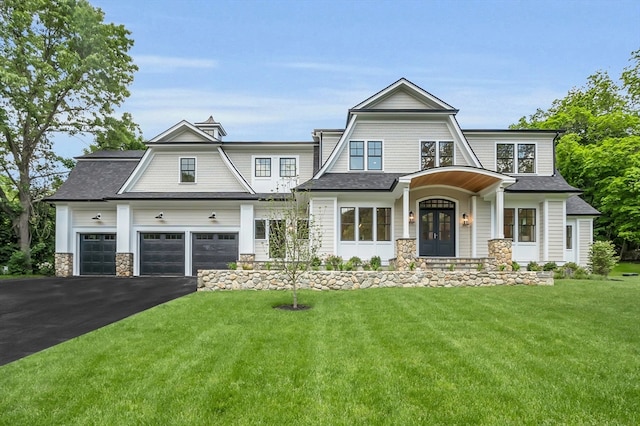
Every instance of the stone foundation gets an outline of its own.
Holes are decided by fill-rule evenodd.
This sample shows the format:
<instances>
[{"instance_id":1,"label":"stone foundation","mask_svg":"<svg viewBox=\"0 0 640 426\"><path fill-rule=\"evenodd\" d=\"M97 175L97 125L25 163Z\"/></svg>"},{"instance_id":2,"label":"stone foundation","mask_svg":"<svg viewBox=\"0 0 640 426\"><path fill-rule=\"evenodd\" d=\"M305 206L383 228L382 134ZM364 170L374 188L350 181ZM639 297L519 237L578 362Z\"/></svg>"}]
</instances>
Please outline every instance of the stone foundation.
<instances>
[{"instance_id":1,"label":"stone foundation","mask_svg":"<svg viewBox=\"0 0 640 426\"><path fill-rule=\"evenodd\" d=\"M553 273L547 272L536 272L524 271L510 272L497 270L493 271L421 271L314 271L305 273L300 277L299 288L303 289L324 290L348 290L372 288L397 287L467 287L509 285L554 285ZM291 290L291 285L287 283L286 277L281 271L258 270L198 270L197 286L199 291L242 290Z\"/></svg>"},{"instance_id":2,"label":"stone foundation","mask_svg":"<svg viewBox=\"0 0 640 426\"><path fill-rule=\"evenodd\" d=\"M512 271L512 239L493 239L488 241L488 254L490 258L494 258L497 268L506 271Z\"/></svg>"},{"instance_id":3,"label":"stone foundation","mask_svg":"<svg viewBox=\"0 0 640 426\"><path fill-rule=\"evenodd\" d=\"M390 261L397 271L407 271L412 269L412 263L415 270L416 262L416 255L417 249L416 244L416 240L411 238L402 238L396 240L396 258Z\"/></svg>"},{"instance_id":4,"label":"stone foundation","mask_svg":"<svg viewBox=\"0 0 640 426\"><path fill-rule=\"evenodd\" d=\"M255 260L255 254L240 254L239 257L237 264L238 269L244 269L249 270L258 269Z\"/></svg>"},{"instance_id":5,"label":"stone foundation","mask_svg":"<svg viewBox=\"0 0 640 426\"><path fill-rule=\"evenodd\" d=\"M133 253L116 253L116 259L115 257L116 265L116 277L129 277L133 276Z\"/></svg>"},{"instance_id":6,"label":"stone foundation","mask_svg":"<svg viewBox=\"0 0 640 426\"><path fill-rule=\"evenodd\" d=\"M71 277L73 274L73 253L55 253L55 273L57 277Z\"/></svg>"}]
</instances>

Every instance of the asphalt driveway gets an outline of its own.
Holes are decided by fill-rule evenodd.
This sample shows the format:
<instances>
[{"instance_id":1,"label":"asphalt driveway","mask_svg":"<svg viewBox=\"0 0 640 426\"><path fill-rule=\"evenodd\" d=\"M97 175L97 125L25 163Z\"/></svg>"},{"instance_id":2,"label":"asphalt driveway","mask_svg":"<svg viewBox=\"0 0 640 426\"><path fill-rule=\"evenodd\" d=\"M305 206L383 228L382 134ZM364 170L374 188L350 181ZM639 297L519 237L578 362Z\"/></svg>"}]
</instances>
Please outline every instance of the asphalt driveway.
<instances>
[{"instance_id":1,"label":"asphalt driveway","mask_svg":"<svg viewBox=\"0 0 640 426\"><path fill-rule=\"evenodd\" d=\"M74 277L70 278L48 278L5 280L0 281L0 366L119 320L152 307L196 291L196 277L145 277L125 278L103 277Z\"/></svg>"}]
</instances>

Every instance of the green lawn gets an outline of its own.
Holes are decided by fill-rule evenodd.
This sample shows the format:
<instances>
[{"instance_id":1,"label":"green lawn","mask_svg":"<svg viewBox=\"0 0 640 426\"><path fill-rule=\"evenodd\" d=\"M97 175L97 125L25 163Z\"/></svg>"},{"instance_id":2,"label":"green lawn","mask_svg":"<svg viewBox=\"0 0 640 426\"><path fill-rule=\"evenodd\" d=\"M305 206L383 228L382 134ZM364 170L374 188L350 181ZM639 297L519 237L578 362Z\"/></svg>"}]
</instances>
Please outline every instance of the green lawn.
<instances>
[{"instance_id":1,"label":"green lawn","mask_svg":"<svg viewBox=\"0 0 640 426\"><path fill-rule=\"evenodd\" d=\"M427 289L375 289L346 292L301 292L301 302L314 307L306 312L275 311L272 306L290 301L290 293L272 292L197 293L166 304L0 368L0 425L251 424L349 425L360 424L640 424L640 279L632 277L618 281L558 281L554 287L507 287Z\"/></svg>"},{"instance_id":2,"label":"green lawn","mask_svg":"<svg viewBox=\"0 0 640 426\"><path fill-rule=\"evenodd\" d=\"M620 275L623 273L640 273L640 262L620 262L613 270L611 275Z\"/></svg>"}]
</instances>

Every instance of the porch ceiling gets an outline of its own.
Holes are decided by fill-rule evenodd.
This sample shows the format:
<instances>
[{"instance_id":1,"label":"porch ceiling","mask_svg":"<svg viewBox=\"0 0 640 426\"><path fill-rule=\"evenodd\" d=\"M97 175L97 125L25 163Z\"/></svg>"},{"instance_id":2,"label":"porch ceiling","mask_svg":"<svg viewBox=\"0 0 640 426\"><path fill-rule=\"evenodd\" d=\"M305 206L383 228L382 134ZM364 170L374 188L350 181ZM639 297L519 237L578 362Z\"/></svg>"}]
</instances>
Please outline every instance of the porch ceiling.
<instances>
[{"instance_id":1,"label":"porch ceiling","mask_svg":"<svg viewBox=\"0 0 640 426\"><path fill-rule=\"evenodd\" d=\"M446 185L461 188L476 193L502 180L497 177L471 171L451 170L453 171L442 171L438 173L434 173L416 177L411 180L410 187L412 189L432 185Z\"/></svg>"}]
</instances>

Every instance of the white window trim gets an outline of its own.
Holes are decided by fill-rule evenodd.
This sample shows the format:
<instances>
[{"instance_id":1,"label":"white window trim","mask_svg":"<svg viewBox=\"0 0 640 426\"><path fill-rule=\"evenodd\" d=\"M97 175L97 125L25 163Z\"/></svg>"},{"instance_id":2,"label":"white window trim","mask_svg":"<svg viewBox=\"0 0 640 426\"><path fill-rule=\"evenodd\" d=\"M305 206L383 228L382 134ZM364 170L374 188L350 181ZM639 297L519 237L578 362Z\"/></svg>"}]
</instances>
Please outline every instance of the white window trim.
<instances>
[{"instance_id":1,"label":"white window trim","mask_svg":"<svg viewBox=\"0 0 640 426\"><path fill-rule=\"evenodd\" d=\"M435 162L436 164L434 168L442 167L440 164L440 151L439 147L441 142L451 142L453 145L453 157L452 164L454 167L457 163L456 152L456 142L453 140L442 140L424 139L420 139L418 146L418 170L432 170L430 169L422 169L422 146L423 142L432 142L436 143L436 155Z\"/></svg>"},{"instance_id":2,"label":"white window trim","mask_svg":"<svg viewBox=\"0 0 640 426\"><path fill-rule=\"evenodd\" d=\"M384 139L350 139L347 144L348 158L348 170L351 172L362 172L369 171L380 172L384 171L384 159L385 143ZM382 146L381 147L382 150L381 155L381 169L368 169L368 146L369 142L381 142ZM364 142L363 169L352 169L351 166L351 149L350 151L351 142Z\"/></svg>"},{"instance_id":3,"label":"white window trim","mask_svg":"<svg viewBox=\"0 0 640 426\"><path fill-rule=\"evenodd\" d=\"M494 154L493 158L494 162L494 169L497 173L498 169L497 146L498 144L507 145L513 145L514 147L513 161L514 167L514 172L505 172L503 173L514 175L519 174L528 176L537 175L538 167L538 143L535 141L521 141L517 142L509 141L496 141L494 147ZM529 145L534 145L534 171L530 173L520 173L518 169L518 144Z\"/></svg>"},{"instance_id":4,"label":"white window trim","mask_svg":"<svg viewBox=\"0 0 640 426\"><path fill-rule=\"evenodd\" d=\"M178 166L178 184L183 185L193 185L197 183L198 179L197 178L198 176L197 169L198 171L197 158L196 156L181 156L179 157ZM183 182L182 179L182 167L181 167L183 158L184 159L193 159L194 161L194 182Z\"/></svg>"},{"instance_id":5,"label":"white window trim","mask_svg":"<svg viewBox=\"0 0 640 426\"><path fill-rule=\"evenodd\" d=\"M339 243L390 243L394 241L394 210L392 206L377 204L347 203L339 206L337 210L338 224L337 232L336 232ZM359 235L360 231L358 226L359 210L364 208L369 208L373 209L373 216L372 229L374 238L371 240L360 240ZM390 240L379 240L377 233L377 208L388 208L391 210L390 235ZM342 222L342 208L355 208L355 218L356 222L354 225L354 240L342 240L341 232Z\"/></svg>"}]
</instances>

